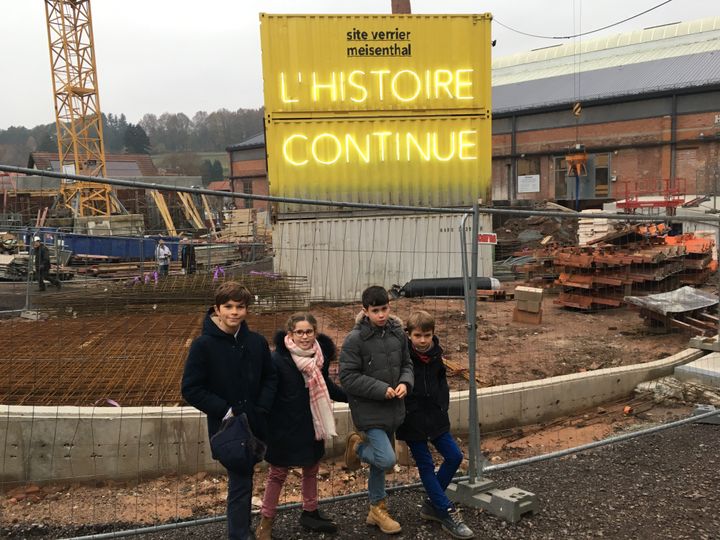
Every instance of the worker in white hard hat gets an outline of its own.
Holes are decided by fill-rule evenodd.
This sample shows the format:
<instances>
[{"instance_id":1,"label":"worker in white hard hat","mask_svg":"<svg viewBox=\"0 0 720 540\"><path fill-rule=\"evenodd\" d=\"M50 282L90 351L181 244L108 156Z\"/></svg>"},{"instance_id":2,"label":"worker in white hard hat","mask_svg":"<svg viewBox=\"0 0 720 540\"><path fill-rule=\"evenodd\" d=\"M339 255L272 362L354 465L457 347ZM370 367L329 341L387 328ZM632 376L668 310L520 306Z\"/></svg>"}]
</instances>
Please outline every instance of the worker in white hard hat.
<instances>
[{"instance_id":1,"label":"worker in white hard hat","mask_svg":"<svg viewBox=\"0 0 720 540\"><path fill-rule=\"evenodd\" d=\"M35 236L33 239L33 250L35 274L39 287L39 291L45 291L46 288L44 280L48 280L52 284L60 290L61 286L59 279L50 275L50 256L48 248L43 243L41 237Z\"/></svg>"}]
</instances>

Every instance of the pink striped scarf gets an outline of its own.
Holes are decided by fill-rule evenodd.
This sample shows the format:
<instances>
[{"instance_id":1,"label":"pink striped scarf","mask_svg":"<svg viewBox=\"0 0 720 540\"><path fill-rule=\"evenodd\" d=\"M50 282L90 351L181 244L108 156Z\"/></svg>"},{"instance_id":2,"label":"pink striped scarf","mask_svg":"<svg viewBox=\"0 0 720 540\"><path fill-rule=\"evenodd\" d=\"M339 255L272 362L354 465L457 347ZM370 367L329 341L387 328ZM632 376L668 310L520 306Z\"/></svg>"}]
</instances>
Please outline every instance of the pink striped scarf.
<instances>
[{"instance_id":1,"label":"pink striped scarf","mask_svg":"<svg viewBox=\"0 0 720 540\"><path fill-rule=\"evenodd\" d=\"M296 366L303 376L305 384L309 391L310 405L316 440L327 440L337 436L334 417L328 390L322 372L322 367L324 363L324 358L320 347L316 339L312 349L304 350L298 347L288 333L284 339L284 343L289 352Z\"/></svg>"}]
</instances>

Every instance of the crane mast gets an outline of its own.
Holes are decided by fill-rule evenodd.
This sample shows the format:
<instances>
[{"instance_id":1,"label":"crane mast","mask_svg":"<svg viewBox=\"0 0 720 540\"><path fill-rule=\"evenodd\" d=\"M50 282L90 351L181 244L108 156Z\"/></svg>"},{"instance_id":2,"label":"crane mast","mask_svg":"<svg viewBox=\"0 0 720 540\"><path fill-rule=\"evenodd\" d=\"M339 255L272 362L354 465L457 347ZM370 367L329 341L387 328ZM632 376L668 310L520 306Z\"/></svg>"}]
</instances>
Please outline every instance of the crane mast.
<instances>
[{"instance_id":1,"label":"crane mast","mask_svg":"<svg viewBox=\"0 0 720 540\"><path fill-rule=\"evenodd\" d=\"M46 0L45 4L51 66L60 168L64 172L90 176L105 176L106 170L102 123L96 69L90 0ZM59 204L70 209L75 217L106 215L125 211L108 185L90 182L62 182Z\"/></svg>"}]
</instances>

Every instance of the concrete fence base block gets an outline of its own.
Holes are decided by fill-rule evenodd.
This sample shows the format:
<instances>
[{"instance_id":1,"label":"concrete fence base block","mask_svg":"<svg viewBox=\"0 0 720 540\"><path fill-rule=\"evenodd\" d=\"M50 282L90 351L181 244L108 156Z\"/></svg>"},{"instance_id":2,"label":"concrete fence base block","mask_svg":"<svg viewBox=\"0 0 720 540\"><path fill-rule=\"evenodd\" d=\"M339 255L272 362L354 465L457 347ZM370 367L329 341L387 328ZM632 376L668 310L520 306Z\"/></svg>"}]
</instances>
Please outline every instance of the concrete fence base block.
<instances>
[{"instance_id":1,"label":"concrete fence base block","mask_svg":"<svg viewBox=\"0 0 720 540\"><path fill-rule=\"evenodd\" d=\"M449 486L446 493L450 500L470 507L481 508L498 517L512 523L518 522L525 513L535 514L538 509L537 498L535 494L517 488L497 489L494 482L488 478L483 478L476 479L473 483L466 481L454 483Z\"/></svg>"},{"instance_id":2,"label":"concrete fence base block","mask_svg":"<svg viewBox=\"0 0 720 540\"><path fill-rule=\"evenodd\" d=\"M716 407L712 405L696 405L693 411L693 416L697 416L715 411ZM697 423L709 424L716 425L720 425L720 410L717 415L705 418L697 421Z\"/></svg>"}]
</instances>

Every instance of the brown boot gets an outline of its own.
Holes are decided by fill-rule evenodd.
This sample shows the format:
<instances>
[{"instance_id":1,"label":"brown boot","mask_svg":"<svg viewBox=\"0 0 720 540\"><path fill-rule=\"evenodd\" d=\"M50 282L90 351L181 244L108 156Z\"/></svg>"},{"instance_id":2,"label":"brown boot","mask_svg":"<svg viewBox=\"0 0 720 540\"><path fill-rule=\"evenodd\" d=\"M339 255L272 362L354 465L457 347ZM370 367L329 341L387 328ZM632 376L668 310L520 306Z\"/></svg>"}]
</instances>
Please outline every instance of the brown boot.
<instances>
[{"instance_id":1,"label":"brown boot","mask_svg":"<svg viewBox=\"0 0 720 540\"><path fill-rule=\"evenodd\" d=\"M360 434L356 432L351 432L346 441L345 458L345 463L348 470L354 471L359 469L361 465L360 458L357 453L358 445L362 442L362 438Z\"/></svg>"},{"instance_id":2,"label":"brown boot","mask_svg":"<svg viewBox=\"0 0 720 540\"><path fill-rule=\"evenodd\" d=\"M384 534L396 534L402 531L401 525L390 516L387 510L385 498L374 505L370 504L370 508L366 522L369 525L377 525Z\"/></svg>"},{"instance_id":3,"label":"brown boot","mask_svg":"<svg viewBox=\"0 0 720 540\"><path fill-rule=\"evenodd\" d=\"M273 518L269 518L262 516L259 524L255 531L255 536L256 540L272 540L272 528Z\"/></svg>"}]
</instances>

